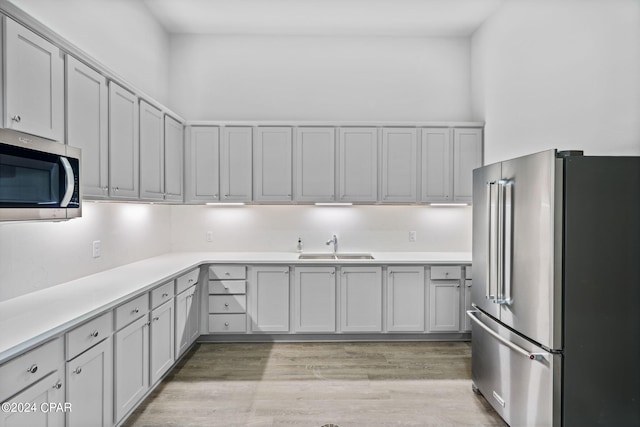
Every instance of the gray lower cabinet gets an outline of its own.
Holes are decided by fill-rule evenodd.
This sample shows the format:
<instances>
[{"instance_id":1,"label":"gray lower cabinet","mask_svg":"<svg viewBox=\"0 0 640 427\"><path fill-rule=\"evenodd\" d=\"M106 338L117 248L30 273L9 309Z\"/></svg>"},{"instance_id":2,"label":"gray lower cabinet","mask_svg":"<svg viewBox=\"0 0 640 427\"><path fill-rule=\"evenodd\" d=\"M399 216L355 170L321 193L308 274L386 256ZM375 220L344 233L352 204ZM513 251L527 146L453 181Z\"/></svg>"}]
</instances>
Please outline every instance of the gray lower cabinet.
<instances>
[{"instance_id":1,"label":"gray lower cabinet","mask_svg":"<svg viewBox=\"0 0 640 427\"><path fill-rule=\"evenodd\" d=\"M246 333L247 329L246 304L246 292L247 288L246 279L246 266L230 265L214 265L209 267L208 302L209 311L208 318L208 331L211 333Z\"/></svg>"},{"instance_id":2,"label":"gray lower cabinet","mask_svg":"<svg viewBox=\"0 0 640 427\"><path fill-rule=\"evenodd\" d=\"M66 401L72 405L72 410L67 413L67 427L74 427L97 426L105 427L113 425L113 352L112 337L109 336L101 342L75 358L67 362L66 366L67 386L67 396Z\"/></svg>"},{"instance_id":3,"label":"gray lower cabinet","mask_svg":"<svg viewBox=\"0 0 640 427\"><path fill-rule=\"evenodd\" d=\"M249 314L252 332L290 332L290 268L286 266L251 266L248 284L248 296L251 300Z\"/></svg>"},{"instance_id":4,"label":"gray lower cabinet","mask_svg":"<svg viewBox=\"0 0 640 427\"><path fill-rule=\"evenodd\" d=\"M186 351L195 340L199 334L199 311L198 290L197 285L193 285L176 296L175 300L176 308L175 337L175 355L176 359Z\"/></svg>"},{"instance_id":5,"label":"gray lower cabinet","mask_svg":"<svg viewBox=\"0 0 640 427\"><path fill-rule=\"evenodd\" d=\"M150 384L154 384L159 381L162 377L173 365L175 361L174 353L175 325L174 321L175 305L172 298L151 312L150 333Z\"/></svg>"},{"instance_id":6,"label":"gray lower cabinet","mask_svg":"<svg viewBox=\"0 0 640 427\"><path fill-rule=\"evenodd\" d=\"M447 266L445 267L435 266L430 268L429 295L429 332L459 332L460 328L461 283L461 266Z\"/></svg>"},{"instance_id":7,"label":"gray lower cabinet","mask_svg":"<svg viewBox=\"0 0 640 427\"><path fill-rule=\"evenodd\" d=\"M58 405L56 404L64 405L65 399L64 373L60 370L51 373L38 382L7 401L9 405L9 411L4 410L0 411L0 426L5 427L21 426L28 427L63 427L65 424L65 411L61 411L51 410L42 410L42 408L49 408L49 404ZM29 408L29 410L24 410L24 408ZM13 406L16 410L12 411Z\"/></svg>"},{"instance_id":8,"label":"gray lower cabinet","mask_svg":"<svg viewBox=\"0 0 640 427\"><path fill-rule=\"evenodd\" d=\"M341 321L340 328L341 332L382 332L382 267L340 267L340 305L341 309L340 316Z\"/></svg>"},{"instance_id":9,"label":"gray lower cabinet","mask_svg":"<svg viewBox=\"0 0 640 427\"><path fill-rule=\"evenodd\" d=\"M336 332L336 267L295 267L294 289L295 325L295 332Z\"/></svg>"},{"instance_id":10,"label":"gray lower cabinet","mask_svg":"<svg viewBox=\"0 0 640 427\"><path fill-rule=\"evenodd\" d=\"M424 332L425 328L425 268L421 266L392 266L387 269L386 329L390 332Z\"/></svg>"},{"instance_id":11,"label":"gray lower cabinet","mask_svg":"<svg viewBox=\"0 0 640 427\"><path fill-rule=\"evenodd\" d=\"M115 333L115 361L114 365L115 373L115 422L122 420L137 404L149 389L149 328L148 313L142 317Z\"/></svg>"}]
</instances>

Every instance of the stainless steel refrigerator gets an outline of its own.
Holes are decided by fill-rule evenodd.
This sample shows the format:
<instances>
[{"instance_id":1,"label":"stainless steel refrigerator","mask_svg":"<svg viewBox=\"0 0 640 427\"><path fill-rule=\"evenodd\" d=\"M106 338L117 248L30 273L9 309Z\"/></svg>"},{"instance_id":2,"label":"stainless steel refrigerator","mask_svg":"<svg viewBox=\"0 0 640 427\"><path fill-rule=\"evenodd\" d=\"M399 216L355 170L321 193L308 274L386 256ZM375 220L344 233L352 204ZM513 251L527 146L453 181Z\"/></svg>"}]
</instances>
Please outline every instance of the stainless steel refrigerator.
<instances>
[{"instance_id":1,"label":"stainless steel refrigerator","mask_svg":"<svg viewBox=\"0 0 640 427\"><path fill-rule=\"evenodd\" d=\"M640 426L640 157L584 157L581 152L560 152L550 150L475 169L473 177L473 262L472 310L467 313L472 320L472 375L474 391L480 392L510 426Z\"/></svg>"}]
</instances>

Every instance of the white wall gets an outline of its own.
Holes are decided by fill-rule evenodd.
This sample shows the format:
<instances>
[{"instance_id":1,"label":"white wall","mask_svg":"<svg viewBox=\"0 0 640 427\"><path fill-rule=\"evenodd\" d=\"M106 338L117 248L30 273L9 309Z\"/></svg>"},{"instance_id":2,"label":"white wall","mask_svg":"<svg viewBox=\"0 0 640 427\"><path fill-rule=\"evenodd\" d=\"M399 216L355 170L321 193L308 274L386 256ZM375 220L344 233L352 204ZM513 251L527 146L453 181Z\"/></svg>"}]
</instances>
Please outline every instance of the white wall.
<instances>
[{"instance_id":1,"label":"white wall","mask_svg":"<svg viewBox=\"0 0 640 427\"><path fill-rule=\"evenodd\" d=\"M434 120L471 120L470 87L470 40L466 38L338 37L173 35L171 41L170 106L190 120Z\"/></svg>"},{"instance_id":2,"label":"white wall","mask_svg":"<svg viewBox=\"0 0 640 427\"><path fill-rule=\"evenodd\" d=\"M141 1L118 0L9 0L14 4L118 74L128 82L163 104L169 106L169 36Z\"/></svg>"},{"instance_id":3,"label":"white wall","mask_svg":"<svg viewBox=\"0 0 640 427\"><path fill-rule=\"evenodd\" d=\"M0 301L59 284L77 278L164 253L170 251L170 235L171 207L145 204L104 203L85 202L83 206L83 217L64 222L40 222L0 223ZM92 242L96 240L101 240L102 254L100 258L92 258Z\"/></svg>"},{"instance_id":4,"label":"white wall","mask_svg":"<svg viewBox=\"0 0 640 427\"><path fill-rule=\"evenodd\" d=\"M584 150L586 155L640 155L640 2L636 0L521 0L507 2L472 36L472 77L474 118L485 121L485 162L489 163L550 148Z\"/></svg>"},{"instance_id":5,"label":"white wall","mask_svg":"<svg viewBox=\"0 0 640 427\"><path fill-rule=\"evenodd\" d=\"M331 249L324 244L334 233L338 235L340 250L348 252L371 251L385 252L404 251L433 251L444 252L471 251L471 207L385 206L361 206L339 207L305 206L254 206L232 207L188 206L172 206L171 240L173 251L295 251L298 237L303 238L304 250L310 252L325 252ZM417 242L409 242L409 231L417 231ZM209 243L206 239L206 231L213 231L213 241Z\"/></svg>"}]
</instances>

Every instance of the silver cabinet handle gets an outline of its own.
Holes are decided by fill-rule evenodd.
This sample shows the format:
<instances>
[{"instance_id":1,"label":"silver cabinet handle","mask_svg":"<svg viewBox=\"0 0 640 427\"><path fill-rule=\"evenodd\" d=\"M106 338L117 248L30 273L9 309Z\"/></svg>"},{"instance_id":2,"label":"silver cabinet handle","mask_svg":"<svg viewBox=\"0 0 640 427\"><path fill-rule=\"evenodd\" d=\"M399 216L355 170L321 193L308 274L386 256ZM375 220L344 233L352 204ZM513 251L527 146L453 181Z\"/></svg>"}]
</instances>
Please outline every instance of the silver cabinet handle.
<instances>
[{"instance_id":1,"label":"silver cabinet handle","mask_svg":"<svg viewBox=\"0 0 640 427\"><path fill-rule=\"evenodd\" d=\"M81 367L77 367L73 372L77 374L80 374L82 372L82 368Z\"/></svg>"},{"instance_id":2,"label":"silver cabinet handle","mask_svg":"<svg viewBox=\"0 0 640 427\"><path fill-rule=\"evenodd\" d=\"M12 116L11 120L17 122L15 123L20 123L21 121L21 116L19 115L15 115L13 116Z\"/></svg>"},{"instance_id":3,"label":"silver cabinet handle","mask_svg":"<svg viewBox=\"0 0 640 427\"><path fill-rule=\"evenodd\" d=\"M90 336L94 338L98 337L99 333L99 331L95 330L89 334L91 335Z\"/></svg>"},{"instance_id":4,"label":"silver cabinet handle","mask_svg":"<svg viewBox=\"0 0 640 427\"><path fill-rule=\"evenodd\" d=\"M229 303L225 303L224 305L225 307L229 307Z\"/></svg>"},{"instance_id":5,"label":"silver cabinet handle","mask_svg":"<svg viewBox=\"0 0 640 427\"><path fill-rule=\"evenodd\" d=\"M168 297L168 293L163 293L162 296L164 298Z\"/></svg>"},{"instance_id":6,"label":"silver cabinet handle","mask_svg":"<svg viewBox=\"0 0 640 427\"><path fill-rule=\"evenodd\" d=\"M133 313L139 313L139 308L137 307L133 309L132 312Z\"/></svg>"},{"instance_id":7,"label":"silver cabinet handle","mask_svg":"<svg viewBox=\"0 0 640 427\"><path fill-rule=\"evenodd\" d=\"M159 317L155 317L154 316L153 321L158 321L159 319Z\"/></svg>"},{"instance_id":8,"label":"silver cabinet handle","mask_svg":"<svg viewBox=\"0 0 640 427\"><path fill-rule=\"evenodd\" d=\"M61 381L57 381L53 386L52 388L58 390L62 388L62 385Z\"/></svg>"},{"instance_id":9,"label":"silver cabinet handle","mask_svg":"<svg viewBox=\"0 0 640 427\"><path fill-rule=\"evenodd\" d=\"M518 353L528 358L533 361L534 360L539 361L546 360L545 354L541 353L531 353L519 346L509 341L498 334L492 330L487 326L479 319L474 315L480 311L474 310L468 310L466 312L470 319L484 330L495 338L500 342L513 350Z\"/></svg>"},{"instance_id":10,"label":"silver cabinet handle","mask_svg":"<svg viewBox=\"0 0 640 427\"><path fill-rule=\"evenodd\" d=\"M229 322L225 322L225 326L228 327L229 326Z\"/></svg>"},{"instance_id":11,"label":"silver cabinet handle","mask_svg":"<svg viewBox=\"0 0 640 427\"><path fill-rule=\"evenodd\" d=\"M34 374L35 373L38 371L38 367L37 364L33 364L32 366L27 369L27 372Z\"/></svg>"}]
</instances>

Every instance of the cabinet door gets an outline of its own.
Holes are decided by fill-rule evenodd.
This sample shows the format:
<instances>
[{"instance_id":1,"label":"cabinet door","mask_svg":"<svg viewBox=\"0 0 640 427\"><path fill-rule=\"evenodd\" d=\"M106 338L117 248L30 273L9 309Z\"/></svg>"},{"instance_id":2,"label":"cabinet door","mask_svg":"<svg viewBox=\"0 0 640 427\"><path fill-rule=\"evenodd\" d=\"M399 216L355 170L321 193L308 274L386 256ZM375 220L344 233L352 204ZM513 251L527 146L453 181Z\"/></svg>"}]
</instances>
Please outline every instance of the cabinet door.
<instances>
[{"instance_id":1,"label":"cabinet door","mask_svg":"<svg viewBox=\"0 0 640 427\"><path fill-rule=\"evenodd\" d=\"M335 267L296 267L295 272L294 290L295 300L295 332L336 332L336 290Z\"/></svg>"},{"instance_id":2,"label":"cabinet door","mask_svg":"<svg viewBox=\"0 0 640 427\"><path fill-rule=\"evenodd\" d=\"M149 200L160 201L164 200L164 132L163 113L158 109L141 100L140 102L140 198L144 200Z\"/></svg>"},{"instance_id":3,"label":"cabinet door","mask_svg":"<svg viewBox=\"0 0 640 427\"><path fill-rule=\"evenodd\" d=\"M298 128L296 135L296 202L329 202L335 200L335 128Z\"/></svg>"},{"instance_id":4,"label":"cabinet door","mask_svg":"<svg viewBox=\"0 0 640 427\"><path fill-rule=\"evenodd\" d=\"M459 281L431 281L429 287L429 332L458 332L460 328L460 285Z\"/></svg>"},{"instance_id":5,"label":"cabinet door","mask_svg":"<svg viewBox=\"0 0 640 427\"><path fill-rule=\"evenodd\" d=\"M378 157L377 128L341 128L339 132L339 201L350 202L376 202L378 197Z\"/></svg>"},{"instance_id":6,"label":"cabinet door","mask_svg":"<svg viewBox=\"0 0 640 427\"><path fill-rule=\"evenodd\" d=\"M139 195L139 136L138 129L139 125L138 118L139 112L137 97L113 82L109 82L109 157L110 197L116 199L137 199Z\"/></svg>"},{"instance_id":7,"label":"cabinet door","mask_svg":"<svg viewBox=\"0 0 640 427\"><path fill-rule=\"evenodd\" d=\"M70 56L66 57L66 99L67 144L82 149L82 184L83 196L98 198L106 198L108 194L108 92L106 79L97 72Z\"/></svg>"},{"instance_id":8,"label":"cabinet door","mask_svg":"<svg viewBox=\"0 0 640 427\"><path fill-rule=\"evenodd\" d=\"M8 18L5 18L4 45L5 49L4 64L5 113L4 122L5 127L59 141L64 141L64 62L62 54L58 48L23 26Z\"/></svg>"},{"instance_id":9,"label":"cabinet door","mask_svg":"<svg viewBox=\"0 0 640 427\"><path fill-rule=\"evenodd\" d=\"M380 332L382 328L382 282L381 267L342 267L340 277L341 299L341 332Z\"/></svg>"},{"instance_id":10,"label":"cabinet door","mask_svg":"<svg viewBox=\"0 0 640 427\"><path fill-rule=\"evenodd\" d=\"M0 411L0 426L5 427L63 427L65 423L65 412L56 410L59 406L48 406L51 405L61 405L64 410L65 398L64 374L58 371L54 371L43 379L7 401L10 409L12 403L31 409L30 411ZM49 410L50 407L54 409Z\"/></svg>"},{"instance_id":11,"label":"cabinet door","mask_svg":"<svg viewBox=\"0 0 640 427\"><path fill-rule=\"evenodd\" d=\"M251 304L249 316L250 315L253 332L285 332L289 331L290 296L289 275L289 266L284 267L256 267L252 269L249 284L249 293Z\"/></svg>"},{"instance_id":12,"label":"cabinet door","mask_svg":"<svg viewBox=\"0 0 640 427\"><path fill-rule=\"evenodd\" d=\"M147 391L149 387L149 327L148 316L144 316L115 334L115 413L116 423L120 421L128 412L134 408Z\"/></svg>"},{"instance_id":13,"label":"cabinet door","mask_svg":"<svg viewBox=\"0 0 640 427\"><path fill-rule=\"evenodd\" d=\"M410 128L383 128L382 151L382 202L389 203L403 203L416 202L417 198L417 130Z\"/></svg>"},{"instance_id":14,"label":"cabinet door","mask_svg":"<svg viewBox=\"0 0 640 427\"><path fill-rule=\"evenodd\" d=\"M72 406L72 411L67 413L67 427L101 426L106 427L113 425L113 349L111 335L109 337L66 364L67 386L67 400Z\"/></svg>"},{"instance_id":15,"label":"cabinet door","mask_svg":"<svg viewBox=\"0 0 640 427\"><path fill-rule=\"evenodd\" d=\"M154 384L172 367L175 360L174 357L174 301L170 300L151 312L150 339L150 366L151 370L150 379L150 384Z\"/></svg>"},{"instance_id":16,"label":"cabinet door","mask_svg":"<svg viewBox=\"0 0 640 427\"><path fill-rule=\"evenodd\" d=\"M220 183L223 202L242 202L251 201L252 197L252 128L248 127L225 127L223 130L223 136L220 153Z\"/></svg>"},{"instance_id":17,"label":"cabinet door","mask_svg":"<svg viewBox=\"0 0 640 427\"><path fill-rule=\"evenodd\" d=\"M219 127L191 127L189 130L189 135L187 147L186 181L186 201L190 203L206 203L219 201Z\"/></svg>"},{"instance_id":18,"label":"cabinet door","mask_svg":"<svg viewBox=\"0 0 640 427\"><path fill-rule=\"evenodd\" d=\"M454 173L453 180L453 200L456 202L472 202L473 169L482 166L482 129L474 128L461 128L459 129L454 129L453 150L453 156L454 162L453 169Z\"/></svg>"},{"instance_id":19,"label":"cabinet door","mask_svg":"<svg viewBox=\"0 0 640 427\"><path fill-rule=\"evenodd\" d=\"M292 132L290 127L263 127L256 130L254 149L254 200L261 202L290 202L292 198Z\"/></svg>"},{"instance_id":20,"label":"cabinet door","mask_svg":"<svg viewBox=\"0 0 640 427\"><path fill-rule=\"evenodd\" d=\"M165 154L165 200L182 202L183 198L183 171L184 157L183 128L182 124L168 116L164 116L164 130L165 140L164 144Z\"/></svg>"},{"instance_id":21,"label":"cabinet door","mask_svg":"<svg viewBox=\"0 0 640 427\"><path fill-rule=\"evenodd\" d=\"M175 300L176 309L175 326L175 354L176 360L195 340L199 333L199 322L198 309L197 286L194 285L178 295Z\"/></svg>"},{"instance_id":22,"label":"cabinet door","mask_svg":"<svg viewBox=\"0 0 640 427\"><path fill-rule=\"evenodd\" d=\"M451 131L447 128L427 128L422 130L422 194L421 200L425 202L451 202L452 165L453 149L451 142Z\"/></svg>"},{"instance_id":23,"label":"cabinet door","mask_svg":"<svg viewBox=\"0 0 640 427\"><path fill-rule=\"evenodd\" d=\"M393 332L423 332L425 328L425 292L424 267L389 267L387 271L387 315L386 320L387 326L387 330Z\"/></svg>"},{"instance_id":24,"label":"cabinet door","mask_svg":"<svg viewBox=\"0 0 640 427\"><path fill-rule=\"evenodd\" d=\"M463 325L464 325L463 332L471 332L471 319L466 315L466 311L470 310L472 309L471 302L472 304L471 294L472 284L472 280L465 280L464 297L464 310L462 314L464 320Z\"/></svg>"}]
</instances>

